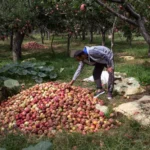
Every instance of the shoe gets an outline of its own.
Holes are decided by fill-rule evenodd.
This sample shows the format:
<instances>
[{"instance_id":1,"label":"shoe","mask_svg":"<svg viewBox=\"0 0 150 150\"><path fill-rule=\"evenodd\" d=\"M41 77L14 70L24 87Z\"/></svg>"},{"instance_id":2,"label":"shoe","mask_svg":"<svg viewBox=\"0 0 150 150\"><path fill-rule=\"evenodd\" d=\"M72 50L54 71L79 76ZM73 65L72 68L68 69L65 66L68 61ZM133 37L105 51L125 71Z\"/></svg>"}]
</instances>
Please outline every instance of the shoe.
<instances>
[{"instance_id":1,"label":"shoe","mask_svg":"<svg viewBox=\"0 0 150 150\"><path fill-rule=\"evenodd\" d=\"M112 93L108 93L107 98L109 100L113 99L112 98Z\"/></svg>"},{"instance_id":2,"label":"shoe","mask_svg":"<svg viewBox=\"0 0 150 150\"><path fill-rule=\"evenodd\" d=\"M101 95L105 93L105 92L102 88L101 90L97 90L94 96L94 98L96 98Z\"/></svg>"}]
</instances>

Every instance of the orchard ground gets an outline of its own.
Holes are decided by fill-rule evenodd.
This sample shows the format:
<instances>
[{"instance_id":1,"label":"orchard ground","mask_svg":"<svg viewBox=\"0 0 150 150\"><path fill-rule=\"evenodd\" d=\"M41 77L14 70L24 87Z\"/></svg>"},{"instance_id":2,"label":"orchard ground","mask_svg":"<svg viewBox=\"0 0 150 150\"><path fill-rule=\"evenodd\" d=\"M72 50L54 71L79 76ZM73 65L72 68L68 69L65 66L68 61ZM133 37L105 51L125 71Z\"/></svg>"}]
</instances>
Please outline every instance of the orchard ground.
<instances>
[{"instance_id":1,"label":"orchard ground","mask_svg":"<svg viewBox=\"0 0 150 150\"><path fill-rule=\"evenodd\" d=\"M112 149L110 150L127 149L134 150L149 149L150 144L149 141L150 137L149 132L150 132L150 128L141 126L140 124L121 115L116 117L123 123L120 127L116 129L112 129L108 131L102 131L86 135L82 135L77 133L69 133L64 132L60 134L53 138L47 139L52 142L54 150L98 150L100 149L105 150ZM148 47L142 37L134 37L131 47L121 35L121 33L115 35L115 46L113 49L115 56L115 71L120 72L124 72L130 77L134 77L138 79L140 83L146 90L144 93L130 96L131 98L127 99L120 95L114 92L114 98L112 102L108 101L105 95L101 98L110 109L110 111L113 107L125 102L137 100L143 96L143 95L150 94L150 68L149 70L150 63L148 55ZM41 61L54 66L57 71L59 75L56 81L63 82L69 82L71 79L78 64L73 58L66 56L67 39L61 36L57 36L54 41L53 48L56 53L54 57L50 48L46 49L22 49L22 60L30 58L36 58L36 61ZM25 147L31 144L36 144L39 140L43 140L48 138L37 139L36 137L28 137L18 132L17 134L8 134L4 137L0 137L0 147L7 147L7 149L16 150L20 150ZM0 41L0 67L12 61L12 53L9 47L9 41ZM72 39L70 50L77 50L82 49L86 45L100 45L101 41L99 35L95 35L93 44L89 44L88 39L82 42L81 39ZM86 66L78 79L75 83L75 86L79 86L94 89L96 84L90 83L81 82L83 78L91 76L93 67ZM23 79L19 79L20 84L24 83L26 89L36 84L34 81L21 78ZM26 43L30 41L34 41L41 44L41 40L39 35L35 35L31 37L25 38L24 43ZM135 59L130 61L125 61L118 56L127 56L135 56ZM45 44L43 45L50 47L51 44L49 40L45 40ZM110 41L108 38L106 41L106 46L110 47Z\"/></svg>"}]
</instances>

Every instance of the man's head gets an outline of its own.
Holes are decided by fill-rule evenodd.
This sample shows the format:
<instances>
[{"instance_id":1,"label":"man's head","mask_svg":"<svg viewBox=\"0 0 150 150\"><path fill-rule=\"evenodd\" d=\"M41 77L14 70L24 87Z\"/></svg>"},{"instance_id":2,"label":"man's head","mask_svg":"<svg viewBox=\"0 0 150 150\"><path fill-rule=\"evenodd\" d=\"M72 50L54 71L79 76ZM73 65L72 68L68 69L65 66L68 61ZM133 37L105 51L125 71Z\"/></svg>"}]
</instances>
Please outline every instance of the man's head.
<instances>
[{"instance_id":1,"label":"man's head","mask_svg":"<svg viewBox=\"0 0 150 150\"><path fill-rule=\"evenodd\" d=\"M76 51L74 54L74 58L78 61L82 61L87 58L87 54L84 53L84 51L80 50Z\"/></svg>"}]
</instances>

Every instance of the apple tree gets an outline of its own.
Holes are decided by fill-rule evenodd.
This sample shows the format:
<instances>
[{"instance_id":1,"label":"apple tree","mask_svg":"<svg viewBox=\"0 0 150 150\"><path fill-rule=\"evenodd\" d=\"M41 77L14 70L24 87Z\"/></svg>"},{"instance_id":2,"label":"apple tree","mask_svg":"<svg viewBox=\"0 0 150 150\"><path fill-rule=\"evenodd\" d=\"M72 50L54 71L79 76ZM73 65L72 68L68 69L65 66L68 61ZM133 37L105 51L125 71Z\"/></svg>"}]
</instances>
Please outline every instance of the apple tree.
<instances>
[{"instance_id":1,"label":"apple tree","mask_svg":"<svg viewBox=\"0 0 150 150\"><path fill-rule=\"evenodd\" d=\"M127 0L95 0L92 2L95 2L102 6L103 7L112 14L116 16L122 20L123 20L131 25L132 25L139 29L141 35L143 36L149 47L148 55L150 56L150 37L149 33L150 25L149 21L150 17L150 1L148 0L139 1ZM114 5L118 7L118 9L120 9L125 12L129 14L125 16L117 11L117 9L113 9L113 7Z\"/></svg>"},{"instance_id":2,"label":"apple tree","mask_svg":"<svg viewBox=\"0 0 150 150\"><path fill-rule=\"evenodd\" d=\"M81 32L82 34L82 40L86 39L85 38L85 33L88 32L90 33L90 43L94 42L93 41L93 33L97 31L98 30L100 30L102 37L102 45L106 44L105 43L105 35L107 31L111 29L113 24L114 18L114 16L113 16L102 7L96 3L91 2L93 1L85 0L86 1L81 0L79 1L75 1L77 2L72 1L74 7L79 10L80 8L80 10L76 15L75 21L77 22L76 29L77 29L75 34L76 36L76 33Z\"/></svg>"},{"instance_id":3,"label":"apple tree","mask_svg":"<svg viewBox=\"0 0 150 150\"><path fill-rule=\"evenodd\" d=\"M17 60L21 59L21 45L26 34L30 33L33 28L33 24L35 16L34 9L31 5L31 1L29 0L19 0L21 1L15 0L4 0L6 1L1 1L0 10L0 18L1 22L0 27L0 34L3 35L7 35L7 36L11 35L12 43L11 41L12 46L12 50L13 58L14 61L19 61Z\"/></svg>"},{"instance_id":4,"label":"apple tree","mask_svg":"<svg viewBox=\"0 0 150 150\"><path fill-rule=\"evenodd\" d=\"M98 5L94 3L89 3L88 1L88 6L89 4L87 11L87 20L89 25L90 37L90 42L92 42L93 31L98 29L99 30L100 30L102 37L102 45L105 45L105 41L106 33L112 28L114 19L114 15L113 17L109 12L105 11L105 9L100 6L98 6Z\"/></svg>"}]
</instances>

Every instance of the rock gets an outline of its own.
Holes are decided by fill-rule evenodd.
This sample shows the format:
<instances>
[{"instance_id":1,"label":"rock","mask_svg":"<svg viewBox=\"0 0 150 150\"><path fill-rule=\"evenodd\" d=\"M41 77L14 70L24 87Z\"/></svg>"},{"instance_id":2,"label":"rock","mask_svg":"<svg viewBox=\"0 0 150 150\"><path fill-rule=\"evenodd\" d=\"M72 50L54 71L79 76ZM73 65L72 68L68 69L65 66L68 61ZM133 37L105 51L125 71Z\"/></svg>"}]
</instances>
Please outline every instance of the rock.
<instances>
[{"instance_id":1,"label":"rock","mask_svg":"<svg viewBox=\"0 0 150 150\"><path fill-rule=\"evenodd\" d=\"M127 74L126 73L114 72L115 79L121 79L127 77Z\"/></svg>"},{"instance_id":2,"label":"rock","mask_svg":"<svg viewBox=\"0 0 150 150\"><path fill-rule=\"evenodd\" d=\"M136 59L132 56L122 56L119 58L123 58L123 59L128 61Z\"/></svg>"},{"instance_id":3,"label":"rock","mask_svg":"<svg viewBox=\"0 0 150 150\"><path fill-rule=\"evenodd\" d=\"M125 97L131 95L144 92L145 90L141 87L139 83L135 78L131 77L129 78L124 78L120 81L115 81L114 91L115 90L116 91L120 94L124 94Z\"/></svg>"},{"instance_id":4,"label":"rock","mask_svg":"<svg viewBox=\"0 0 150 150\"><path fill-rule=\"evenodd\" d=\"M0 101L6 100L9 96L12 96L19 93L20 89L20 85L18 81L13 79L8 79L3 81L5 82L2 84L4 84L0 89Z\"/></svg>"},{"instance_id":5,"label":"rock","mask_svg":"<svg viewBox=\"0 0 150 150\"><path fill-rule=\"evenodd\" d=\"M115 75L114 87L114 91L118 91L116 92L118 93L125 96L125 97L131 95L144 92L146 90L144 90L136 79L132 77L127 78L127 77L126 73L115 72L114 75L115 73L114 77ZM102 73L101 80L104 87L108 86L107 85L109 76L107 71L103 71ZM83 81L88 82L94 82L93 76L90 76L90 77L83 79ZM105 85L107 86L104 86Z\"/></svg>"},{"instance_id":6,"label":"rock","mask_svg":"<svg viewBox=\"0 0 150 150\"><path fill-rule=\"evenodd\" d=\"M0 148L0 150L7 150L4 148Z\"/></svg>"},{"instance_id":7,"label":"rock","mask_svg":"<svg viewBox=\"0 0 150 150\"><path fill-rule=\"evenodd\" d=\"M115 113L116 112L119 112L128 117L129 118L133 119L139 122L141 125L148 126L150 125L150 114L149 116L150 112L150 96L146 95L144 96L140 99L136 101L132 102L124 103L120 105L119 106L114 108Z\"/></svg>"},{"instance_id":8,"label":"rock","mask_svg":"<svg viewBox=\"0 0 150 150\"><path fill-rule=\"evenodd\" d=\"M20 85L18 81L19 80L9 79L4 81L4 86L10 89L12 89L16 87L19 87Z\"/></svg>"},{"instance_id":9,"label":"rock","mask_svg":"<svg viewBox=\"0 0 150 150\"><path fill-rule=\"evenodd\" d=\"M97 109L103 112L105 113L103 114L107 114L109 110L108 107L103 105L102 107L100 104L96 104L95 107Z\"/></svg>"}]
</instances>

